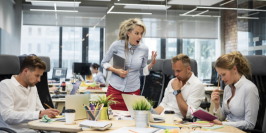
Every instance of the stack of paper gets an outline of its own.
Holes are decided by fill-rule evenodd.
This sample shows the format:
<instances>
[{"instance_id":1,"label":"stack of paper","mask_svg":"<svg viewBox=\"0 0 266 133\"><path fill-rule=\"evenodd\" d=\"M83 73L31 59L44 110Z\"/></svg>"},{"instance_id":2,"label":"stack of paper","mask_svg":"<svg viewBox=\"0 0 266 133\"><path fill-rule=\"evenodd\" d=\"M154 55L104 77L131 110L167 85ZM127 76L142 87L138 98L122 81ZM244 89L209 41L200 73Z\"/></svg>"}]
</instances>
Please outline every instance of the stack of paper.
<instances>
[{"instance_id":1,"label":"stack of paper","mask_svg":"<svg viewBox=\"0 0 266 133\"><path fill-rule=\"evenodd\" d=\"M106 122L93 121L89 120L85 120L85 121L79 123L80 127L88 127L92 129L103 130L110 128L112 125L112 123Z\"/></svg>"},{"instance_id":2,"label":"stack of paper","mask_svg":"<svg viewBox=\"0 0 266 133\"><path fill-rule=\"evenodd\" d=\"M215 124L213 123L202 123L194 122L190 125L192 126L196 126L207 127L211 127Z\"/></svg>"},{"instance_id":3,"label":"stack of paper","mask_svg":"<svg viewBox=\"0 0 266 133\"><path fill-rule=\"evenodd\" d=\"M158 132L162 131L162 129L150 128L144 128L130 127L124 127L120 128L116 130L109 132L110 133L160 133Z\"/></svg>"},{"instance_id":4,"label":"stack of paper","mask_svg":"<svg viewBox=\"0 0 266 133\"><path fill-rule=\"evenodd\" d=\"M153 124L149 126L162 129L175 129L181 127L181 126L176 125L166 124L162 123L164 124Z\"/></svg>"}]
</instances>

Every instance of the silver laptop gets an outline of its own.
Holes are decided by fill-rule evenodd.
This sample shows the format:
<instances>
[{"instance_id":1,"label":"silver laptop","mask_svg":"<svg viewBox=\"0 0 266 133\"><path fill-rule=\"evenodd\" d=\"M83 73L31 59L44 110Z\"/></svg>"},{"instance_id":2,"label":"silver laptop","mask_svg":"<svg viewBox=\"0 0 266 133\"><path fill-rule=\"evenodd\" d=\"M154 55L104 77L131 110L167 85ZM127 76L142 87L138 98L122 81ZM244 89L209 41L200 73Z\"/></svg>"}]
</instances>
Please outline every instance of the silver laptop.
<instances>
[{"instance_id":1,"label":"silver laptop","mask_svg":"<svg viewBox=\"0 0 266 133\"><path fill-rule=\"evenodd\" d=\"M132 118L134 118L134 111L132 107L132 103L136 100L144 100L151 106L149 102L146 100L144 96L133 95L127 94L122 94L122 96L129 112ZM164 121L164 116L154 115L153 115L150 113L149 121L152 122L164 122L165 120Z\"/></svg>"},{"instance_id":2,"label":"silver laptop","mask_svg":"<svg viewBox=\"0 0 266 133\"><path fill-rule=\"evenodd\" d=\"M113 54L113 67L117 69L121 69L125 70L125 59L121 57L116 54Z\"/></svg>"},{"instance_id":3,"label":"silver laptop","mask_svg":"<svg viewBox=\"0 0 266 133\"><path fill-rule=\"evenodd\" d=\"M89 94L81 94L79 95L66 95L66 99L65 108L68 109L74 109L76 111L75 114L75 120L81 119L85 119L86 117L86 113L85 109L83 105L84 104L88 105L89 101Z\"/></svg>"}]
</instances>

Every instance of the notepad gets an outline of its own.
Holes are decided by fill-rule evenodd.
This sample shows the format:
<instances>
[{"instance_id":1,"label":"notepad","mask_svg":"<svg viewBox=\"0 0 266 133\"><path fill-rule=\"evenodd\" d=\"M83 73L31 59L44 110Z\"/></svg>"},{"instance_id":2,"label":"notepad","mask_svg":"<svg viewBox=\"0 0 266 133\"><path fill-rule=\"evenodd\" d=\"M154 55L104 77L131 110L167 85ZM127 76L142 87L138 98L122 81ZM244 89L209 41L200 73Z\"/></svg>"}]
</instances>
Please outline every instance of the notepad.
<instances>
[{"instance_id":1,"label":"notepad","mask_svg":"<svg viewBox=\"0 0 266 133\"><path fill-rule=\"evenodd\" d=\"M181 126L174 125L166 124L154 124L149 126L162 129L175 129L181 127Z\"/></svg>"},{"instance_id":2,"label":"notepad","mask_svg":"<svg viewBox=\"0 0 266 133\"><path fill-rule=\"evenodd\" d=\"M215 129L223 128L223 126L215 125L211 127L201 127L204 129L214 130Z\"/></svg>"},{"instance_id":3,"label":"notepad","mask_svg":"<svg viewBox=\"0 0 266 133\"><path fill-rule=\"evenodd\" d=\"M198 110L194 111L190 108L190 110L192 115L197 117L203 120L209 121L213 121L213 120L217 119L217 117L209 113L204 110L199 108Z\"/></svg>"},{"instance_id":4,"label":"notepad","mask_svg":"<svg viewBox=\"0 0 266 133\"><path fill-rule=\"evenodd\" d=\"M92 129L103 130L110 128L112 125L113 124L108 122L104 122L94 121L86 120L81 122L78 124L82 127L88 127Z\"/></svg>"},{"instance_id":5,"label":"notepad","mask_svg":"<svg viewBox=\"0 0 266 133\"><path fill-rule=\"evenodd\" d=\"M215 124L213 123L202 123L194 122L190 125L195 126L207 127L211 127Z\"/></svg>"}]
</instances>

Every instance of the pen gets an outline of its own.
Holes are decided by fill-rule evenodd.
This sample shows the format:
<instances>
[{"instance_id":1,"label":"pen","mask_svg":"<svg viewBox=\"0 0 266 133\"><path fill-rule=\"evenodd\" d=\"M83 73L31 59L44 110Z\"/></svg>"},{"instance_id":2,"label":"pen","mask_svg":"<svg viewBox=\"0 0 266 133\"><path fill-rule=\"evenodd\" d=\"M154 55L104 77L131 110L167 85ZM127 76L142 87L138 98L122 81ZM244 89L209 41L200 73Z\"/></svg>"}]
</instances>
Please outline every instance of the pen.
<instances>
[{"instance_id":1,"label":"pen","mask_svg":"<svg viewBox=\"0 0 266 133\"><path fill-rule=\"evenodd\" d=\"M44 103L48 108L52 109L50 106L45 103Z\"/></svg>"}]
</instances>

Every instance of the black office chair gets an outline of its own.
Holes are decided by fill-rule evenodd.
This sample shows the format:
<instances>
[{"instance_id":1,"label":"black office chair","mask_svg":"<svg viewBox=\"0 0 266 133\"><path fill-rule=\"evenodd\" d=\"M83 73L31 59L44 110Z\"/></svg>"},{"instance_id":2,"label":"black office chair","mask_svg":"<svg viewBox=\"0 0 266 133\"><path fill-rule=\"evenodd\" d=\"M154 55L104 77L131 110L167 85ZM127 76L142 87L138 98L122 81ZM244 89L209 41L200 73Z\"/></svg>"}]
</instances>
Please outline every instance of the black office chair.
<instances>
[{"instance_id":1,"label":"black office chair","mask_svg":"<svg viewBox=\"0 0 266 133\"><path fill-rule=\"evenodd\" d=\"M150 71L150 74L146 76L144 76L143 83L143 87L141 91L141 95L146 97L147 99L152 100L155 102L154 106L152 107L156 108L160 103L161 94L163 93L163 89L162 84L163 80L162 69L163 61L164 60L160 59L155 60L157 61L156 63ZM148 65L151 61L152 60L148 60Z\"/></svg>"},{"instance_id":2,"label":"black office chair","mask_svg":"<svg viewBox=\"0 0 266 133\"><path fill-rule=\"evenodd\" d=\"M49 104L48 105L53 108L54 108L54 107L50 94L48 85L47 74L50 70L50 58L46 56L37 56L46 63L46 69L41 77L41 81L38 83L36 85L38 91L39 97L44 108L47 109L49 108L43 103ZM28 56L22 55L24 56L19 56L20 61L22 64L22 61Z\"/></svg>"},{"instance_id":3,"label":"black office chair","mask_svg":"<svg viewBox=\"0 0 266 133\"><path fill-rule=\"evenodd\" d=\"M18 57L14 55L0 55L0 81L4 80L5 79L10 79L12 75L18 74L20 69L20 66ZM4 121L2 118L1 113L0 116L0 131L4 131L10 133L17 133L13 130L8 128L8 126Z\"/></svg>"},{"instance_id":4,"label":"black office chair","mask_svg":"<svg viewBox=\"0 0 266 133\"><path fill-rule=\"evenodd\" d=\"M251 81L257 86L259 94L260 100L259 110L258 112L257 121L254 129L252 130L245 130L246 132L257 133L262 133L266 131L266 126L265 113L266 102L265 104L266 98L266 68L265 70L266 62L266 56L262 55L247 55L249 56L245 56L249 62L252 70L252 77Z\"/></svg>"}]
</instances>

